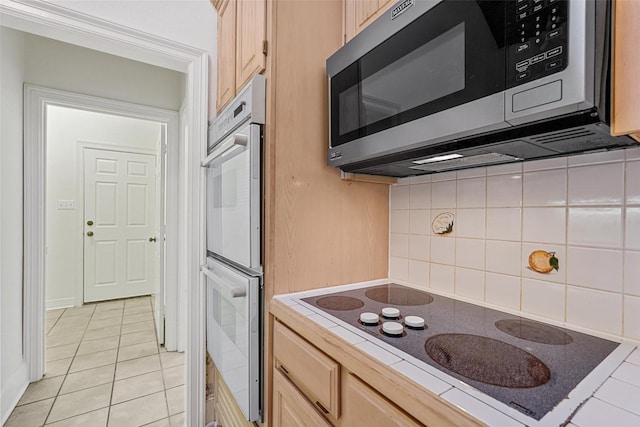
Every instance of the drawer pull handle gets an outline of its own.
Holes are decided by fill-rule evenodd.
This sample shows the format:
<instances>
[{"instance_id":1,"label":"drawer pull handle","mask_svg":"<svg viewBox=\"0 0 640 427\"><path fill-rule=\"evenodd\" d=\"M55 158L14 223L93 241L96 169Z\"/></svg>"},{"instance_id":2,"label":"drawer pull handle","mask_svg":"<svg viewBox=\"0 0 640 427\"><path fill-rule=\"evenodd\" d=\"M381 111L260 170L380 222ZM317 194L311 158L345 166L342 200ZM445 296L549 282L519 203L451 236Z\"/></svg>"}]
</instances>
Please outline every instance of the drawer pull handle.
<instances>
[{"instance_id":1,"label":"drawer pull handle","mask_svg":"<svg viewBox=\"0 0 640 427\"><path fill-rule=\"evenodd\" d=\"M326 414L329 414L329 411L318 401L316 401L316 405Z\"/></svg>"},{"instance_id":2,"label":"drawer pull handle","mask_svg":"<svg viewBox=\"0 0 640 427\"><path fill-rule=\"evenodd\" d=\"M280 368L285 374L289 375L289 371L283 366L285 365L280 365Z\"/></svg>"}]
</instances>

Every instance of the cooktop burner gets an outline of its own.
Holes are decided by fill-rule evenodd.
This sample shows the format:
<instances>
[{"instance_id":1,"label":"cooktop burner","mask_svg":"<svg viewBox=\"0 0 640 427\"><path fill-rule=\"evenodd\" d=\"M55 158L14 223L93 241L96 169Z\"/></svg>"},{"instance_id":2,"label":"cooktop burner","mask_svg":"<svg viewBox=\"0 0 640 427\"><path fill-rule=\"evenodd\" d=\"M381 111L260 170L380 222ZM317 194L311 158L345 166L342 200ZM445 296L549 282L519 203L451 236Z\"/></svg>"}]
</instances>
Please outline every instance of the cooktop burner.
<instances>
[{"instance_id":1,"label":"cooktop burner","mask_svg":"<svg viewBox=\"0 0 640 427\"><path fill-rule=\"evenodd\" d=\"M501 331L511 336L533 342L552 345L565 345L570 344L573 340L570 335L561 329L557 328L537 322L521 319L503 319L495 322L495 326Z\"/></svg>"},{"instance_id":2,"label":"cooktop burner","mask_svg":"<svg viewBox=\"0 0 640 427\"><path fill-rule=\"evenodd\" d=\"M501 341L476 335L464 334L440 334L427 339L425 346L425 352L436 362L442 366L466 378L485 383L503 387L516 388L523 388L536 387L547 383L551 377L550 369L539 359L526 351Z\"/></svg>"},{"instance_id":3,"label":"cooktop burner","mask_svg":"<svg viewBox=\"0 0 640 427\"><path fill-rule=\"evenodd\" d=\"M394 305L407 306L416 306L429 304L433 301L433 297L429 294L421 291L394 284L388 284L371 288L365 292L365 295L372 300L382 303Z\"/></svg>"},{"instance_id":4,"label":"cooktop burner","mask_svg":"<svg viewBox=\"0 0 640 427\"><path fill-rule=\"evenodd\" d=\"M353 310L358 309L364 306L364 302L361 300L356 298L345 296L327 296L317 300L317 304L319 307L334 310Z\"/></svg>"},{"instance_id":5,"label":"cooktop burner","mask_svg":"<svg viewBox=\"0 0 640 427\"><path fill-rule=\"evenodd\" d=\"M538 420L567 397L570 391L620 344L611 341L533 321L506 313L396 284L390 283L303 298L304 302L379 340L403 352L399 357L425 363L531 417ZM384 323L391 321L380 316L378 322L362 323L359 315L366 313L377 315L382 313L383 308L394 308L400 311L398 319L392 321L401 324L416 315L424 320L424 328L404 327L395 334L384 333Z\"/></svg>"}]
</instances>

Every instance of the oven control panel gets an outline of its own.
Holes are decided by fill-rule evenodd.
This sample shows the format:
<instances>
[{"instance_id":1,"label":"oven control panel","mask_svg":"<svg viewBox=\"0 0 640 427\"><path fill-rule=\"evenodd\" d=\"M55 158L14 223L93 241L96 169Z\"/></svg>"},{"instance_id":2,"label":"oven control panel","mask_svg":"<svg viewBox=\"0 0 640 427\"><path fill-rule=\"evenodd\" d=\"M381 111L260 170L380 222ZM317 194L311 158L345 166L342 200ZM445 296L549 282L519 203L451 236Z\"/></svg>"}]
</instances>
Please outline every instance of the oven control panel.
<instances>
[{"instance_id":1,"label":"oven control panel","mask_svg":"<svg viewBox=\"0 0 640 427\"><path fill-rule=\"evenodd\" d=\"M507 9L507 42L508 46L507 69L507 87L511 88L540 78L561 71L566 68L568 60L568 0L510 0Z\"/></svg>"}]
</instances>

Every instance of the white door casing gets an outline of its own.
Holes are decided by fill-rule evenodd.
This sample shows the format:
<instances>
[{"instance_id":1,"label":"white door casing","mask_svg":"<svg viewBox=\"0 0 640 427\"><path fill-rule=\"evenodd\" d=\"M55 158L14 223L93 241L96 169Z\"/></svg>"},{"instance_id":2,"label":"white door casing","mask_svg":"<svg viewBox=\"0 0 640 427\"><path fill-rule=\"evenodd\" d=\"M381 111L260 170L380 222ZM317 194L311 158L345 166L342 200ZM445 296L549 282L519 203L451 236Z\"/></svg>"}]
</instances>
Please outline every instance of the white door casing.
<instances>
[{"instance_id":1,"label":"white door casing","mask_svg":"<svg viewBox=\"0 0 640 427\"><path fill-rule=\"evenodd\" d=\"M155 281L156 247L156 187L155 156L117 151L86 149L84 153L85 169L84 202L84 302L90 302L152 294L156 289Z\"/></svg>"},{"instance_id":2,"label":"white door casing","mask_svg":"<svg viewBox=\"0 0 640 427\"><path fill-rule=\"evenodd\" d=\"M166 138L166 124L161 126L161 133L158 141L156 161L156 183L160 184L156 186L155 227L155 235L157 239L155 246L156 274L154 299L154 317L156 325L157 340L159 344L165 345L165 320L166 300L165 277L166 272L165 268L166 258L165 259L166 221L165 209L167 149Z\"/></svg>"}]
</instances>

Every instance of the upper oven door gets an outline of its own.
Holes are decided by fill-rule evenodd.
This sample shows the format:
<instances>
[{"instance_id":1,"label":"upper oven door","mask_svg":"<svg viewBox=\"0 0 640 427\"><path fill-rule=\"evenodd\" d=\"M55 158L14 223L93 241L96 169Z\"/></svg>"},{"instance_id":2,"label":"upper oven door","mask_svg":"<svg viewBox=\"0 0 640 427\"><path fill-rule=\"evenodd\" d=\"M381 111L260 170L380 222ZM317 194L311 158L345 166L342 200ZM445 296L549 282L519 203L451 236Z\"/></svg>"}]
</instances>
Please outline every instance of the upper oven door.
<instances>
[{"instance_id":1,"label":"upper oven door","mask_svg":"<svg viewBox=\"0 0 640 427\"><path fill-rule=\"evenodd\" d=\"M261 190L260 157L260 125L246 123L241 126L220 143L215 146L203 164L207 167L206 176L207 206L206 213L207 243L207 252L209 256L222 257L250 270L261 272L260 247L260 194Z\"/></svg>"},{"instance_id":2,"label":"upper oven door","mask_svg":"<svg viewBox=\"0 0 640 427\"><path fill-rule=\"evenodd\" d=\"M506 22L506 1L463 1L445 0L440 2L418 1L393 19L393 8L327 60L330 96L330 123L331 147L336 153L334 157L347 154L349 149L341 146L353 141L365 141L376 154L394 150L394 144L408 144L451 135L464 130L469 125L477 129L504 122L503 95L506 84ZM424 118L434 118L423 122L417 136L409 131L392 133L392 130ZM496 95L492 104L479 104L473 109L463 107L472 101ZM365 146L358 155L365 157L369 155ZM372 47L370 42L382 39ZM377 141L376 134L384 135Z\"/></svg>"}]
</instances>

